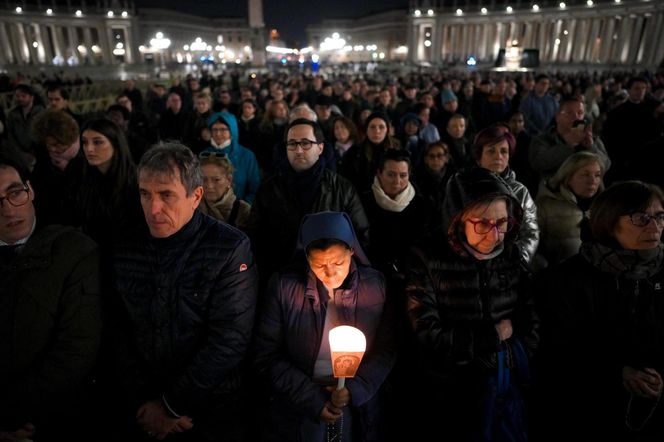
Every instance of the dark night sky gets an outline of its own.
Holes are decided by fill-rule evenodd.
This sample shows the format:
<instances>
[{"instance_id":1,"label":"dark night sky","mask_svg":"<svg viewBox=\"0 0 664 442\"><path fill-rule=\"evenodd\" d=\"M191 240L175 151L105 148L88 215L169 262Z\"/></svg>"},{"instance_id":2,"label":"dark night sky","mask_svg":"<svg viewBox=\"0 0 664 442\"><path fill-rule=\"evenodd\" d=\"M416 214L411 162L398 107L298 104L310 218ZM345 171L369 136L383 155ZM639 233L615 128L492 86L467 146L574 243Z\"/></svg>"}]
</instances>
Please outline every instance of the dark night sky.
<instances>
[{"instance_id":1,"label":"dark night sky","mask_svg":"<svg viewBox=\"0 0 664 442\"><path fill-rule=\"evenodd\" d=\"M358 17L374 12L398 8L406 8L409 0L263 0L264 20L268 28L277 28L280 32L282 37L288 44L301 46L305 45L305 29L307 25L319 22L324 18L339 18ZM166 8L203 16L220 17L224 16L241 17L247 17L247 0L135 0L136 6Z\"/></svg>"}]
</instances>

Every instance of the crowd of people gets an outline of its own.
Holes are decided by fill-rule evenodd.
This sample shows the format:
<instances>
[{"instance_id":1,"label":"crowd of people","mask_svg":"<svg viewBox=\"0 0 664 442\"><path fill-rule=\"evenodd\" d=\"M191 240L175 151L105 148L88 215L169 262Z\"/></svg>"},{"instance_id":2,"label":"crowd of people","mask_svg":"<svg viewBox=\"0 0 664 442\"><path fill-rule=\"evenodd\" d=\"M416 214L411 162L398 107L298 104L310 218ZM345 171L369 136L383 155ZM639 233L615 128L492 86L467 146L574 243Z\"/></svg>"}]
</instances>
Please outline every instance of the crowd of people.
<instances>
[{"instance_id":1,"label":"crowd of people","mask_svg":"<svg viewBox=\"0 0 664 442\"><path fill-rule=\"evenodd\" d=\"M189 76L142 90L131 79L103 115L76 115L69 107L67 85L18 83L14 88L14 106L0 121L0 441L100 440L281 441L501 440L499 417L487 412L495 374L517 367L517 352L525 352L531 376L510 381L521 405L516 440L583 440L660 441L664 438L664 247L661 241L664 217L664 76L655 74L527 74L435 72L400 76L330 76L279 73L227 78ZM339 389L334 375L328 331L339 325L355 326L366 335L367 347L355 374Z\"/></svg>"}]
</instances>

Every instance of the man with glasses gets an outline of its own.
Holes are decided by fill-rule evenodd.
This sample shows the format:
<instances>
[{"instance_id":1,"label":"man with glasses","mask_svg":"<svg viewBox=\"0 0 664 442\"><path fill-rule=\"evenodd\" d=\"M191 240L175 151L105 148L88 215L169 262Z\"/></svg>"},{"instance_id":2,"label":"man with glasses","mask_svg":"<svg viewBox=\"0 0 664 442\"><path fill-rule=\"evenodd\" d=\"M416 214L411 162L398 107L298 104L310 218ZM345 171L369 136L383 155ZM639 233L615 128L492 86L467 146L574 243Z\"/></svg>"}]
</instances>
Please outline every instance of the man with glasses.
<instances>
[{"instance_id":1,"label":"man with glasses","mask_svg":"<svg viewBox=\"0 0 664 442\"><path fill-rule=\"evenodd\" d=\"M37 225L34 204L35 194L27 176L27 167L5 153L0 155L0 392L0 440L19 440L38 435L39 440L80 440L78 435L86 434L85 428L72 429L72 422L82 423L90 421L85 417L86 403L84 399L89 393L88 380L95 362L101 334L101 321L98 253L96 243L72 227Z\"/></svg>"},{"instance_id":2,"label":"man with glasses","mask_svg":"<svg viewBox=\"0 0 664 442\"><path fill-rule=\"evenodd\" d=\"M325 168L324 161L319 160L324 148L324 138L322 130L318 124L306 119L297 119L289 124L286 135L287 161L281 162L275 175L263 183L256 196L249 222L249 228L261 272L261 279L266 280L273 271L286 264L291 258L296 245L297 232L302 218L305 214L327 211L346 212L350 217L361 242L367 244L369 224L356 190L348 180Z\"/></svg>"}]
</instances>

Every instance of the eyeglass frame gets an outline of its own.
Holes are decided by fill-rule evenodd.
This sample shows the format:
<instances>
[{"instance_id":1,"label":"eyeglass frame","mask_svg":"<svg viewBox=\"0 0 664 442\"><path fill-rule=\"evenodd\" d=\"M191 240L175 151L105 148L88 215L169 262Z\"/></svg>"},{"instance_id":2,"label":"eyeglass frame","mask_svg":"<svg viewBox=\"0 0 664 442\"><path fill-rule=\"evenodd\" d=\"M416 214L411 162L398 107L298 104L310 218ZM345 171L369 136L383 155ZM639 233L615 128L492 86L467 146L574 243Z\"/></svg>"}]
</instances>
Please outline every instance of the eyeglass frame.
<instances>
[{"instance_id":1,"label":"eyeglass frame","mask_svg":"<svg viewBox=\"0 0 664 442\"><path fill-rule=\"evenodd\" d=\"M639 227L644 227L648 226L653 219L656 223L659 227L664 227L664 212L658 212L653 215L643 212L634 212L626 215L634 226ZM642 217L648 220L643 224L637 224L634 220L634 215L638 215ZM658 217L660 218L658 221Z\"/></svg>"},{"instance_id":2,"label":"eyeglass frame","mask_svg":"<svg viewBox=\"0 0 664 442\"><path fill-rule=\"evenodd\" d=\"M289 140L285 142L287 150L294 151L299 147L304 151L308 151L314 147L312 146L321 144L322 143L316 140L302 139L300 140ZM304 143L310 143L310 146L305 148Z\"/></svg>"},{"instance_id":3,"label":"eyeglass frame","mask_svg":"<svg viewBox=\"0 0 664 442\"><path fill-rule=\"evenodd\" d=\"M26 205L30 200L30 188L25 184L24 187L20 189L9 190L5 197L0 197L0 208L4 208L4 201L6 200L11 206L16 207L20 207ZM25 202L17 204L13 202L9 194L13 193L16 194L20 194L21 192L25 192L27 196Z\"/></svg>"},{"instance_id":4,"label":"eyeglass frame","mask_svg":"<svg viewBox=\"0 0 664 442\"><path fill-rule=\"evenodd\" d=\"M220 158L228 158L228 155L224 152L205 151L198 153L198 157L199 159Z\"/></svg>"},{"instance_id":5,"label":"eyeglass frame","mask_svg":"<svg viewBox=\"0 0 664 442\"><path fill-rule=\"evenodd\" d=\"M473 225L473 230L480 235L485 235L489 233L494 229L499 233L505 234L509 232L514 228L517 223L515 219L508 216L509 217L498 219L502 223L504 221L507 227L506 231L501 231L498 226L498 222L492 222L486 219L482 219L475 221L469 219L465 220L469 222ZM478 231L477 225L481 223L487 223L492 226L486 232L482 232Z\"/></svg>"},{"instance_id":6,"label":"eyeglass frame","mask_svg":"<svg viewBox=\"0 0 664 442\"><path fill-rule=\"evenodd\" d=\"M213 128L215 127L210 127L210 129L209 129L211 133L218 132L230 132L230 130L228 127L222 126L224 127Z\"/></svg>"}]
</instances>

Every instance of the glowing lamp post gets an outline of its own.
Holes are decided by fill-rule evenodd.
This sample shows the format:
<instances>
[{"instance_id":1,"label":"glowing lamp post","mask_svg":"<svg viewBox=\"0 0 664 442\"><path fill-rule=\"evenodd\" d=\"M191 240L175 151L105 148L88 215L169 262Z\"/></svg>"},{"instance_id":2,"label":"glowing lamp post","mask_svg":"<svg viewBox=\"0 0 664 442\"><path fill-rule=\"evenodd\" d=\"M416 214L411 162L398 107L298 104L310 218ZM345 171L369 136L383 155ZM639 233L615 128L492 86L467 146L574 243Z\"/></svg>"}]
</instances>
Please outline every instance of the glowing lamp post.
<instances>
[{"instance_id":1,"label":"glowing lamp post","mask_svg":"<svg viewBox=\"0 0 664 442\"><path fill-rule=\"evenodd\" d=\"M338 378L337 390L343 389L345 385L345 378L354 378L362 358L366 350L366 339L363 333L359 329L349 326L339 326L330 330L329 335L333 371L334 377Z\"/></svg>"},{"instance_id":2,"label":"glowing lamp post","mask_svg":"<svg viewBox=\"0 0 664 442\"><path fill-rule=\"evenodd\" d=\"M169 48L171 44L171 40L167 38L164 38L164 34L161 32L157 32L154 39L153 37L150 41L150 46L160 52L161 66L163 68L165 68L165 64L164 55L165 51Z\"/></svg>"}]
</instances>

